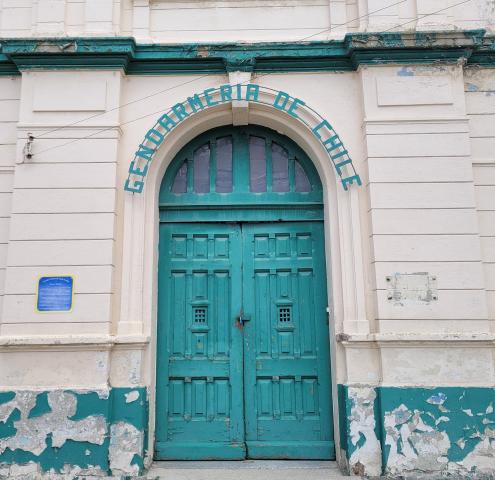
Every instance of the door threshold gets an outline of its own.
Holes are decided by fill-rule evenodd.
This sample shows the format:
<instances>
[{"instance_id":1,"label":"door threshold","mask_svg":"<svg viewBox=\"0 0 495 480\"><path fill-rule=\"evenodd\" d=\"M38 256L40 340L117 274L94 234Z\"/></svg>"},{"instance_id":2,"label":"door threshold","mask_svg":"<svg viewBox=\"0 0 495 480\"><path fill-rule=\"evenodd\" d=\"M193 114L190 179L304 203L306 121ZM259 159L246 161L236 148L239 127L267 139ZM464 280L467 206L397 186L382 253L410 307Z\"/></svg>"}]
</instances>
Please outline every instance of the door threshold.
<instances>
[{"instance_id":1,"label":"door threshold","mask_svg":"<svg viewBox=\"0 0 495 480\"><path fill-rule=\"evenodd\" d=\"M316 460L255 460L245 459L247 460L234 461L226 460L186 461L182 460L176 461L154 461L153 465L161 468L184 469L275 469L313 469L338 468L336 461Z\"/></svg>"},{"instance_id":2,"label":"door threshold","mask_svg":"<svg viewBox=\"0 0 495 480\"><path fill-rule=\"evenodd\" d=\"M348 478L340 472L336 461L306 460L243 460L241 461L154 461L145 479L150 480L162 479L167 480L254 480L260 479L265 480L285 480L289 478L293 480L332 480ZM262 476L257 475L262 472Z\"/></svg>"}]
</instances>

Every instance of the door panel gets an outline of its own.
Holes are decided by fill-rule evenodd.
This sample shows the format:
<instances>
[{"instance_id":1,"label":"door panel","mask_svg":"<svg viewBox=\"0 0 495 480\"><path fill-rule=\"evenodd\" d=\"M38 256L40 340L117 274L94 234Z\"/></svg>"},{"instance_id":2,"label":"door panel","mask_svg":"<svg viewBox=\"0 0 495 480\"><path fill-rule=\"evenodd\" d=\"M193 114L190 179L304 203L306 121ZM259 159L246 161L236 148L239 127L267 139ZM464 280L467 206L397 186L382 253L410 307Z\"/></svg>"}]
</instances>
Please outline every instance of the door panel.
<instances>
[{"instance_id":1,"label":"door panel","mask_svg":"<svg viewBox=\"0 0 495 480\"><path fill-rule=\"evenodd\" d=\"M331 403L328 330L326 311L326 281L322 223L294 223L280 223L243 225L243 274L244 312L253 319L244 327L244 370L246 443L249 458L334 459L334 446L331 427Z\"/></svg>"},{"instance_id":2,"label":"door panel","mask_svg":"<svg viewBox=\"0 0 495 480\"><path fill-rule=\"evenodd\" d=\"M242 334L234 325L233 319L241 307L241 232L238 226L212 224L160 224L158 327L157 402L156 457L162 459L202 459L213 458L236 459L245 457L243 413Z\"/></svg>"}]
</instances>

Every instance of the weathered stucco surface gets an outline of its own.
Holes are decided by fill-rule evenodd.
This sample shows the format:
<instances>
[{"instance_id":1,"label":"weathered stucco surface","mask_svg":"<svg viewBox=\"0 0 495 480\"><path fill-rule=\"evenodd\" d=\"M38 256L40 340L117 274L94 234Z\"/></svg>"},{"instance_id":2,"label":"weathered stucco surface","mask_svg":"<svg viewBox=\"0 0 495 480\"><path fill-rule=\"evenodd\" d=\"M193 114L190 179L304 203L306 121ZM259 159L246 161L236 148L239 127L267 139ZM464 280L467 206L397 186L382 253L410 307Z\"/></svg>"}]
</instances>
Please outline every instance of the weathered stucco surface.
<instances>
[{"instance_id":1,"label":"weathered stucco surface","mask_svg":"<svg viewBox=\"0 0 495 480\"><path fill-rule=\"evenodd\" d=\"M351 404L351 410L349 420L349 432L350 436L349 443L355 448L350 456L349 461L350 470L356 475L361 475L376 476L381 474L381 447L376 432L376 426L377 418L375 417L374 404L377 396L374 388L365 387L359 388L350 387L348 391Z\"/></svg>"},{"instance_id":2,"label":"weathered stucco surface","mask_svg":"<svg viewBox=\"0 0 495 480\"><path fill-rule=\"evenodd\" d=\"M386 473L395 475L406 472L438 472L444 475L488 476L493 478L495 471L495 418L493 406L495 402L495 393L492 389L468 388L451 388L441 389L410 389L410 396L398 394L401 389L389 389L394 397L399 395L404 402L392 410L384 409L384 434L388 455L386 455Z\"/></svg>"},{"instance_id":3,"label":"weathered stucco surface","mask_svg":"<svg viewBox=\"0 0 495 480\"><path fill-rule=\"evenodd\" d=\"M351 474L373 476L382 474L389 477L399 478L495 478L495 390L490 388L460 387L430 388L404 387L360 387L346 387L347 417L342 420L347 424L348 446L348 461Z\"/></svg>"},{"instance_id":4,"label":"weathered stucco surface","mask_svg":"<svg viewBox=\"0 0 495 480\"><path fill-rule=\"evenodd\" d=\"M5 421L16 410L20 412L20 419L14 422L15 435L0 441L0 455L8 448L12 450L21 449L32 453L38 456L48 447L47 440L50 434L52 448L61 448L68 439L80 442L87 442L99 445L103 444L107 431L106 419L102 416L89 416L83 419L75 421L69 419L76 414L77 402L75 394L59 391L52 391L47 394L48 400L48 407L50 411L38 414L35 410L36 402L39 395L35 392L18 392L13 400L4 405L0 406L1 418Z\"/></svg>"},{"instance_id":5,"label":"weathered stucco surface","mask_svg":"<svg viewBox=\"0 0 495 480\"><path fill-rule=\"evenodd\" d=\"M144 452L147 411L146 394L144 389L117 388L105 391L24 391L0 393L0 478L69 479L84 476L97 477L138 475L142 472Z\"/></svg>"},{"instance_id":6,"label":"weathered stucco surface","mask_svg":"<svg viewBox=\"0 0 495 480\"><path fill-rule=\"evenodd\" d=\"M140 463L135 461L137 455L138 459L142 456L144 439L144 432L139 430L132 425L125 422L119 422L111 426L109 454L110 464L110 469L114 475L138 475L140 471Z\"/></svg>"}]
</instances>

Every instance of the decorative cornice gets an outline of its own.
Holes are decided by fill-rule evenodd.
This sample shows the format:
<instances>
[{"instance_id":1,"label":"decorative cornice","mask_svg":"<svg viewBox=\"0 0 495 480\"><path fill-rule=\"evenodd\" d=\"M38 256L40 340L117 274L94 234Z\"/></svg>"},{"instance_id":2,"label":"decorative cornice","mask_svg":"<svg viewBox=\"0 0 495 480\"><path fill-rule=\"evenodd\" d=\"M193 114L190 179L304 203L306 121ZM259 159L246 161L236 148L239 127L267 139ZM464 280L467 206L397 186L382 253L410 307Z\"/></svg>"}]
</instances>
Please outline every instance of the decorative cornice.
<instances>
[{"instance_id":1,"label":"decorative cornice","mask_svg":"<svg viewBox=\"0 0 495 480\"><path fill-rule=\"evenodd\" d=\"M347 34L343 40L305 42L187 44L137 44L133 38L126 37L106 38L76 38L0 39L0 75L14 75L23 70L38 69L120 69L131 75L144 74L187 74L191 73L220 74L234 70L258 72L329 71L353 71L361 65L461 62L495 68L495 36L486 36L484 30L467 30L469 31L395 33L395 32Z\"/></svg>"}]
</instances>

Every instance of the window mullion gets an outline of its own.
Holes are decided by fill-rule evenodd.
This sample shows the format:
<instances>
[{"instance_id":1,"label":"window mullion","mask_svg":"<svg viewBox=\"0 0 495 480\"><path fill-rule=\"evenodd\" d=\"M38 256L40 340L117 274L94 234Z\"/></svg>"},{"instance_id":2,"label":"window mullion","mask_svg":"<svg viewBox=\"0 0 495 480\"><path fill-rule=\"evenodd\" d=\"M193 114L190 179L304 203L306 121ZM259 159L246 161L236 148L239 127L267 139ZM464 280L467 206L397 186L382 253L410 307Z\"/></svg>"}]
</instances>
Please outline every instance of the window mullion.
<instances>
[{"instance_id":1,"label":"window mullion","mask_svg":"<svg viewBox=\"0 0 495 480\"><path fill-rule=\"evenodd\" d=\"M191 151L189 151L186 159L187 165L187 193L193 193L193 170L194 168L193 155Z\"/></svg>"},{"instance_id":2,"label":"window mullion","mask_svg":"<svg viewBox=\"0 0 495 480\"><path fill-rule=\"evenodd\" d=\"M216 166L216 156L217 158L216 141L211 139L210 144L210 162L209 166L210 170L209 169L210 177L210 193L215 192L216 190L216 175L217 171Z\"/></svg>"},{"instance_id":3,"label":"window mullion","mask_svg":"<svg viewBox=\"0 0 495 480\"><path fill-rule=\"evenodd\" d=\"M288 165L289 189L290 192L294 192L296 191L295 180L295 158L293 153L289 151L289 158Z\"/></svg>"},{"instance_id":4,"label":"window mullion","mask_svg":"<svg viewBox=\"0 0 495 480\"><path fill-rule=\"evenodd\" d=\"M266 150L265 149L266 167L266 178L267 192L272 192L272 184L273 180L272 175L273 170L272 163L272 143L271 139L266 138L265 142L265 146Z\"/></svg>"}]
</instances>

